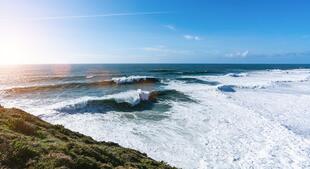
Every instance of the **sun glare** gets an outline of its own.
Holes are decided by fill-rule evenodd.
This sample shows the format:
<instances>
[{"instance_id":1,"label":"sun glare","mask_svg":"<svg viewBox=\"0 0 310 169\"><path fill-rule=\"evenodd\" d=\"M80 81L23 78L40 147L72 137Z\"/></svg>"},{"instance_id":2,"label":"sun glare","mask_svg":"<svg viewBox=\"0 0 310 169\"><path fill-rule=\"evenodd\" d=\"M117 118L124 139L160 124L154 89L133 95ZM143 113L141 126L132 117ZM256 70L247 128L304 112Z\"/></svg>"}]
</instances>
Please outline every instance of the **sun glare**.
<instances>
[{"instance_id":1,"label":"sun glare","mask_svg":"<svg viewBox=\"0 0 310 169\"><path fill-rule=\"evenodd\" d=\"M33 63L34 59L34 51L32 45L32 43L33 39L28 37L30 37L32 33L28 31L17 26L11 26L13 25L7 26L8 25L4 26L1 26L0 31L0 64L22 64Z\"/></svg>"},{"instance_id":2,"label":"sun glare","mask_svg":"<svg viewBox=\"0 0 310 169\"><path fill-rule=\"evenodd\" d=\"M23 56L22 58L23 53L21 49L23 45L22 46L18 38L17 40L16 37L13 37L9 38L1 39L1 45L0 43L1 49L0 48L1 63L4 64L12 64L19 63L23 62Z\"/></svg>"}]
</instances>

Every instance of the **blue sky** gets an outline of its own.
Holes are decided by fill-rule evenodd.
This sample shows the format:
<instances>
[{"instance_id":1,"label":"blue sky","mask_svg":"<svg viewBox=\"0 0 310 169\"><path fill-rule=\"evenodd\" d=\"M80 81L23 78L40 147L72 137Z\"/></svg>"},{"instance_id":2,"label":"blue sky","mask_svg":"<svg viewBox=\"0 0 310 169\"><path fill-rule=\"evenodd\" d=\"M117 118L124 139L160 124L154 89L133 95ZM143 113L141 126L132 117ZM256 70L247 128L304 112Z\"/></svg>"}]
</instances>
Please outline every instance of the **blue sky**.
<instances>
[{"instance_id":1,"label":"blue sky","mask_svg":"<svg viewBox=\"0 0 310 169\"><path fill-rule=\"evenodd\" d=\"M310 63L310 2L305 0L212 0L191 1L181 0L80 0L0 0L0 37L0 56L2 61L7 60L7 63Z\"/></svg>"}]
</instances>

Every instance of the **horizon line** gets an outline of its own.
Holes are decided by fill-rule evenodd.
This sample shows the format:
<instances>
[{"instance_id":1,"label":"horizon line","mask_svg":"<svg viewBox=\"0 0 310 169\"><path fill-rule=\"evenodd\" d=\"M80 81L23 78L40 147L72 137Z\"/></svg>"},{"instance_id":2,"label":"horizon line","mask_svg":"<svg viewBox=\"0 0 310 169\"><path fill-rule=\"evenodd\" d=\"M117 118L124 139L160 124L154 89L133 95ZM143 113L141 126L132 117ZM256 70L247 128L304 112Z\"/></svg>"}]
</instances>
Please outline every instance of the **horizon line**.
<instances>
[{"instance_id":1,"label":"horizon line","mask_svg":"<svg viewBox=\"0 0 310 169\"><path fill-rule=\"evenodd\" d=\"M124 64L122 65L129 64L195 64L199 65L208 64L217 64L238 65L251 65L255 64L266 65L310 65L310 63L265 63L261 62L257 63L220 63L213 62L207 63L179 63L175 62L157 63L129 63L131 62L125 63L116 63L110 62L112 63L26 63L4 64L0 64L0 66L12 66L17 65L15 66L22 65L103 65Z\"/></svg>"}]
</instances>

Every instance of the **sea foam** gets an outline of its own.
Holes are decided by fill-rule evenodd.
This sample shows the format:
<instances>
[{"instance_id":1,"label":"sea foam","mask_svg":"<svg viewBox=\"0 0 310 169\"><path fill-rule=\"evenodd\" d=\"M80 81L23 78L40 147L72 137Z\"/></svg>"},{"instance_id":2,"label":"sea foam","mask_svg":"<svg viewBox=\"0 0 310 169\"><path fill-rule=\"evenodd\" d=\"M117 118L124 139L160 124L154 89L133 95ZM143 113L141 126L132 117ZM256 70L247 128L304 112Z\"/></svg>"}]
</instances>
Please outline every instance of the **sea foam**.
<instances>
[{"instance_id":1,"label":"sea foam","mask_svg":"<svg viewBox=\"0 0 310 169\"><path fill-rule=\"evenodd\" d=\"M295 69L293 70L277 70L249 71L243 76L218 75L188 76L181 77L191 79L193 83L186 83L186 79L179 79L167 80L162 88L169 93L164 98L171 95L186 96L193 101L182 101L175 99L163 99L162 102L171 106L163 112L155 110L125 112L117 111L110 113L64 113L43 117L50 122L63 125L68 128L90 136L98 140L116 142L123 146L140 150L156 160L163 160L174 166L187 169L222 168L309 168L310 164L310 125L309 108L310 92L310 69ZM112 98L119 101L134 105L142 100L144 94L150 98L150 91L128 90L129 91L112 94L97 98L91 97L85 97L75 101L63 103L62 107L88 100ZM199 82L195 83L191 78L195 78L199 80L217 82L212 85ZM229 92L219 89L224 86L231 88L236 92Z\"/></svg>"},{"instance_id":2,"label":"sea foam","mask_svg":"<svg viewBox=\"0 0 310 169\"><path fill-rule=\"evenodd\" d=\"M159 82L159 80L157 78L145 76L127 76L129 77L124 77L112 78L112 81L116 83L117 84L125 84L139 82L143 82L147 83L150 82Z\"/></svg>"}]
</instances>

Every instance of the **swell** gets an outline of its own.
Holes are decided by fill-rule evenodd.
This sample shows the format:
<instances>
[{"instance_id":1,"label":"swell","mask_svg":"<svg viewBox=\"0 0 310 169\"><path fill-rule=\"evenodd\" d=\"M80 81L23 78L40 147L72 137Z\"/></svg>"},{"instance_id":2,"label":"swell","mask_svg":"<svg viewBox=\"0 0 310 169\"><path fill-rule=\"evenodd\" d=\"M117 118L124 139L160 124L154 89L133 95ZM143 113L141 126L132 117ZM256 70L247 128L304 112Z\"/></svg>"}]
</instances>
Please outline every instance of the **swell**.
<instances>
[{"instance_id":1,"label":"swell","mask_svg":"<svg viewBox=\"0 0 310 169\"><path fill-rule=\"evenodd\" d=\"M67 105L60 108L54 109L59 112L66 113L86 113L84 112L91 113L103 113L111 111L128 112L148 110L152 110L154 107L158 107L165 111L171 107L167 103L161 102L166 100L175 101L179 101L188 102L193 100L186 95L182 93L175 90L168 90L154 91L150 92L137 90L139 91L135 91L125 92L113 95L109 95L101 98L89 98L86 100L78 102L74 104ZM142 99L140 95L144 93L148 93L148 97Z\"/></svg>"},{"instance_id":2,"label":"swell","mask_svg":"<svg viewBox=\"0 0 310 169\"><path fill-rule=\"evenodd\" d=\"M152 69L154 70L150 70L149 72L160 73L169 73L176 72L176 70L174 69Z\"/></svg>"},{"instance_id":3,"label":"swell","mask_svg":"<svg viewBox=\"0 0 310 169\"><path fill-rule=\"evenodd\" d=\"M176 80L186 81L184 82L186 83L190 83L188 84L196 83L209 85L214 86L219 84L219 82L213 81L208 81L195 78L189 77L182 77L180 78L176 78Z\"/></svg>"},{"instance_id":4,"label":"swell","mask_svg":"<svg viewBox=\"0 0 310 169\"><path fill-rule=\"evenodd\" d=\"M50 82L57 81L66 82L79 81L87 79L101 79L113 76L110 74L98 74L100 75L95 74L91 74L89 75L78 75L64 76L58 75L60 76L55 75L51 75L31 76L26 76L15 78L14 77L12 78L0 79L0 82L7 83L5 82L11 81L15 83L26 83L45 82ZM119 76L119 74L114 74L114 76L117 75Z\"/></svg>"},{"instance_id":5,"label":"swell","mask_svg":"<svg viewBox=\"0 0 310 169\"><path fill-rule=\"evenodd\" d=\"M173 72L171 72L168 74L175 75L205 75L216 74L220 74L224 72L216 71L207 70L205 71L185 71L175 72L177 71Z\"/></svg>"},{"instance_id":6,"label":"swell","mask_svg":"<svg viewBox=\"0 0 310 169\"><path fill-rule=\"evenodd\" d=\"M179 102L177 101L186 102L196 102L188 96L183 93L176 90L161 90L159 91L153 91L151 94L151 95L154 99L152 100L158 101L169 100Z\"/></svg>"},{"instance_id":7,"label":"swell","mask_svg":"<svg viewBox=\"0 0 310 169\"><path fill-rule=\"evenodd\" d=\"M34 86L18 87L14 87L9 89L5 89L1 92L7 95L23 94L37 92L44 92L55 91L59 90L59 91L72 88L86 88L103 87L117 85L139 84L148 84L160 82L160 80L156 78L152 77L144 77L132 76L134 77L129 76L131 77L127 77L113 78L112 80L108 80L93 82L80 82L66 83L47 85Z\"/></svg>"},{"instance_id":8,"label":"swell","mask_svg":"<svg viewBox=\"0 0 310 169\"><path fill-rule=\"evenodd\" d=\"M34 82L51 81L75 81L89 79L100 78L102 79L107 77L111 77L113 75L111 74L88 74L90 75L85 75L67 76L45 76L31 77L27 78L22 82Z\"/></svg>"},{"instance_id":9,"label":"swell","mask_svg":"<svg viewBox=\"0 0 310 169\"><path fill-rule=\"evenodd\" d=\"M198 75L211 74L215 74L220 72L214 71L209 71L205 70L207 71L185 71L180 74L185 75Z\"/></svg>"},{"instance_id":10,"label":"swell","mask_svg":"<svg viewBox=\"0 0 310 169\"><path fill-rule=\"evenodd\" d=\"M200 71L202 70L196 71L184 71L173 69L155 69L148 71L154 73L159 73L167 75L200 75L215 74L219 74L223 73L222 71L210 70L204 70Z\"/></svg>"},{"instance_id":11,"label":"swell","mask_svg":"<svg viewBox=\"0 0 310 169\"><path fill-rule=\"evenodd\" d=\"M108 86L114 84L109 81L102 81L100 82L81 83L66 83L50 85L34 86L20 87L16 87L9 89L5 89L4 92L5 93L8 95L19 94L23 94L37 92L45 92L58 90L62 90L70 88L76 88L89 87L93 87Z\"/></svg>"},{"instance_id":12,"label":"swell","mask_svg":"<svg viewBox=\"0 0 310 169\"><path fill-rule=\"evenodd\" d=\"M26 79L26 82L34 82L49 81L66 81L81 80L85 78L85 76L44 76L40 77L33 77Z\"/></svg>"}]
</instances>

